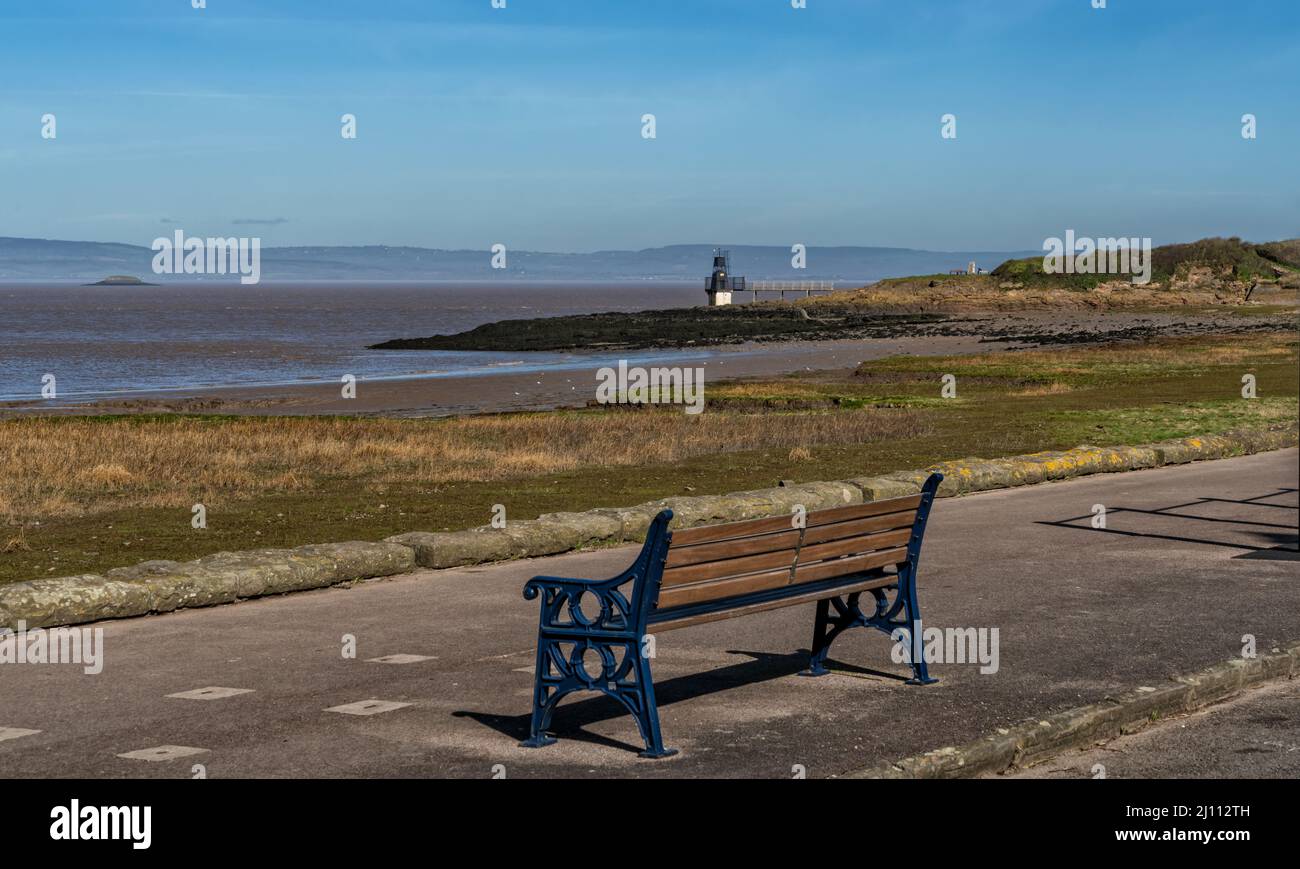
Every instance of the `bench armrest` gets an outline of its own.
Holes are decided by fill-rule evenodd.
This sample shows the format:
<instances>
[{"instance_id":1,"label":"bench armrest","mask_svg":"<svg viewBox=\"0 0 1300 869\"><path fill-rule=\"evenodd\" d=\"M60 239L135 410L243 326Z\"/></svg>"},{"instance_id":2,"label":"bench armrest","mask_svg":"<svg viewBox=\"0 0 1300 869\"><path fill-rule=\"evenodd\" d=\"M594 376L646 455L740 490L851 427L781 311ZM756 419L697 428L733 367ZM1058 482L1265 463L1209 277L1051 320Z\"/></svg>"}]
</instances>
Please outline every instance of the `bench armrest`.
<instances>
[{"instance_id":1,"label":"bench armrest","mask_svg":"<svg viewBox=\"0 0 1300 869\"><path fill-rule=\"evenodd\" d=\"M632 603L619 587L628 581L624 576L603 580L596 580L547 576L536 576L527 582L523 590L523 597L529 601L541 596L540 627L545 631L556 630L586 634L600 632L628 630L634 623ZM593 596L596 606L590 602Z\"/></svg>"},{"instance_id":2,"label":"bench armrest","mask_svg":"<svg viewBox=\"0 0 1300 869\"><path fill-rule=\"evenodd\" d=\"M669 522L674 514L669 510L664 510L651 523L644 546L635 561L625 570L612 578L601 580L540 575L529 580L522 589L525 600L541 598L540 627L544 632L591 633L633 633L644 624L647 597L656 590L667 547ZM588 595L594 596L599 606L599 612L587 612L582 609L582 599Z\"/></svg>"},{"instance_id":3,"label":"bench armrest","mask_svg":"<svg viewBox=\"0 0 1300 869\"><path fill-rule=\"evenodd\" d=\"M527 600L536 599L543 590L551 590L563 592L575 592L580 594L594 586L599 585L610 580L597 580L540 575L532 578L526 583L523 589L523 597Z\"/></svg>"}]
</instances>

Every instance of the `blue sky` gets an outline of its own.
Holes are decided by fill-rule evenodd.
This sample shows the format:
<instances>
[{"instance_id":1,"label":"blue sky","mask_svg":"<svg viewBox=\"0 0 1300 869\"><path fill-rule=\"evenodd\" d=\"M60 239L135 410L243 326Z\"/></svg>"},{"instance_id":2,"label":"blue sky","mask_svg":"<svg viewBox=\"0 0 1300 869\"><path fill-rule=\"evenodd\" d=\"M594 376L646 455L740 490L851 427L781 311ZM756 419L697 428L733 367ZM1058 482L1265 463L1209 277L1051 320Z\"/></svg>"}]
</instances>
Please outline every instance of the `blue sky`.
<instances>
[{"instance_id":1,"label":"blue sky","mask_svg":"<svg viewBox=\"0 0 1300 869\"><path fill-rule=\"evenodd\" d=\"M147 243L179 227L194 235L259 235L265 244L380 244L577 251L682 243L880 245L951 249L1036 249L1052 235L1152 236L1158 244L1220 234L1262 239L1300 236L1300 10L1297 0L1110 0L1104 10L1082 0L812 0L793 10L789 0L511 0L500 10L488 0L209 0L201 11L185 0L0 0L0 235ZM344 112L358 116L358 137L350 142L338 134ZM957 139L940 138L940 116L957 115ZM1240 137L1244 113L1258 116L1258 139ZM57 140L41 139L41 116L57 116ZM641 138L642 114L657 115L657 139Z\"/></svg>"}]
</instances>

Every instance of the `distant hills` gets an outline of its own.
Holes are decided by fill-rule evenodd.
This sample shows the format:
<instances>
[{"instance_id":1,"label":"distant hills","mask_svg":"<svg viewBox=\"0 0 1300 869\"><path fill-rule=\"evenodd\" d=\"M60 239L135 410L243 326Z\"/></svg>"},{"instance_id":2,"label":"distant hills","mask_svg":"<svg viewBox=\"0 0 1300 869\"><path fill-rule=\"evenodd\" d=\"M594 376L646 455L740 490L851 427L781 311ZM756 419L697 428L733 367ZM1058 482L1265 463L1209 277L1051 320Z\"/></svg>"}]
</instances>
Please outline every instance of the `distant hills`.
<instances>
[{"instance_id":1,"label":"distant hills","mask_svg":"<svg viewBox=\"0 0 1300 869\"><path fill-rule=\"evenodd\" d=\"M620 281L659 280L704 281L710 271L713 245L693 244L645 249L572 254L509 250L506 270L491 269L491 253L486 250L446 250L412 247L368 246L266 247L260 252L263 281L357 280L450 280ZM790 247L730 245L734 273L756 280L833 280L860 285L888 277L950 272L973 262L988 270L1009 259L1043 255L1035 251L962 251L948 252L886 247L808 247L805 270L792 269ZM122 244L0 237L0 281L97 281L108 275L131 275L161 283L202 280L231 280L228 276L176 275L153 276L151 264L155 253L148 247Z\"/></svg>"}]
</instances>

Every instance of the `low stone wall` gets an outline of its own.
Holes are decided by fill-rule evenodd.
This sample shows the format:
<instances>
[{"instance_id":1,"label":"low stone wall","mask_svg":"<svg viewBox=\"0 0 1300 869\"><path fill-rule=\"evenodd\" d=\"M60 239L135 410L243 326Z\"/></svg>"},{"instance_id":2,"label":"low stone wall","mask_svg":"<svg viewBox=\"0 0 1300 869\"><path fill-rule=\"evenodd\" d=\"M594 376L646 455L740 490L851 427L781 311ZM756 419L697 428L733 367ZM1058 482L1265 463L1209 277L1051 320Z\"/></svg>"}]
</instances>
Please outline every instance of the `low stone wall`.
<instances>
[{"instance_id":1,"label":"low stone wall","mask_svg":"<svg viewBox=\"0 0 1300 869\"><path fill-rule=\"evenodd\" d=\"M29 628L48 627L221 604L265 595L304 590L413 571L416 565L413 549L398 544L367 542L304 545L293 549L267 549L218 553L188 562L157 560L108 571L104 574L42 579L0 586L0 627L16 628L21 620Z\"/></svg>"},{"instance_id":2,"label":"low stone wall","mask_svg":"<svg viewBox=\"0 0 1300 869\"><path fill-rule=\"evenodd\" d=\"M323 587L410 572L418 567L439 569L521 558L547 556L586 547L643 541L651 519L666 507L674 510L673 528L790 514L797 504L810 511L916 493L933 470L946 475L938 494L943 497L1103 473L1133 470L1282 449L1297 444L1297 428L1274 430L1244 430L1218 436L1194 437L1134 447L1081 447L994 460L975 458L939 463L928 468L838 481L809 483L714 496L672 497L631 507L546 514L535 520L511 521L502 530L488 526L457 532L409 532L378 542L350 542L220 553L189 562L153 561L96 574L44 579L0 585L0 628L48 627L227 603L254 597Z\"/></svg>"},{"instance_id":3,"label":"low stone wall","mask_svg":"<svg viewBox=\"0 0 1300 869\"><path fill-rule=\"evenodd\" d=\"M673 528L790 514L797 504L811 510L864 502L863 490L849 481L812 483L716 496L673 497L626 508L605 508L579 513L548 513L535 520L511 520L503 530L488 526L460 532L414 532L387 538L387 542L412 546L421 567L444 568L514 558L551 555L585 546L643 541L652 519L665 508L674 510Z\"/></svg>"}]
</instances>

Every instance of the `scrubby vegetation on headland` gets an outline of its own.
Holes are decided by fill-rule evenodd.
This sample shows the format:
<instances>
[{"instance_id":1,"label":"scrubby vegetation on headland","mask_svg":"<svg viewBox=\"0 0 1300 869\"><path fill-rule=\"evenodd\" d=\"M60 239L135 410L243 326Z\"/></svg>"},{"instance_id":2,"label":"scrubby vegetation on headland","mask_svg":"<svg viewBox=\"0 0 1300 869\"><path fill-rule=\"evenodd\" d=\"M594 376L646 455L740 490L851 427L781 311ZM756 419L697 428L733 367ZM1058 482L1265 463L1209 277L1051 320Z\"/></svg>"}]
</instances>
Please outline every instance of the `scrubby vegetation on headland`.
<instances>
[{"instance_id":1,"label":"scrubby vegetation on headland","mask_svg":"<svg viewBox=\"0 0 1300 869\"><path fill-rule=\"evenodd\" d=\"M1047 274L1041 257L1007 261L988 274L931 275L883 280L865 288L793 301L624 313L620 312L504 321L486 324L462 333L390 340L370 348L388 350L523 351L705 346L760 341L860 339L971 333L946 317L958 313L1046 309L1113 310L1211 308L1269 301L1294 302L1300 285L1300 240L1255 244L1235 239L1213 239L1154 248L1150 251L1151 281L1137 286L1126 276L1111 274Z\"/></svg>"},{"instance_id":2,"label":"scrubby vegetation on headland","mask_svg":"<svg viewBox=\"0 0 1300 869\"><path fill-rule=\"evenodd\" d=\"M1008 260L986 275L934 275L882 280L874 285L827 298L825 303L848 302L881 310L927 312L941 311L954 312L1020 310L1046 307L1101 310L1152 309L1241 305L1250 302L1295 300L1300 284L1300 239L1257 244L1236 239L1215 238L1152 248L1150 282L1135 285L1127 275L1086 273L1047 273L1042 257Z\"/></svg>"},{"instance_id":3,"label":"scrubby vegetation on headland","mask_svg":"<svg viewBox=\"0 0 1300 869\"><path fill-rule=\"evenodd\" d=\"M1151 249L1152 263L1150 289L1177 292L1213 292L1231 297L1258 282L1275 282L1300 272L1300 239L1262 244L1245 242L1238 238L1209 238L1190 243L1161 246ZM1004 282L1016 282L1028 287L1073 290L1088 290L1116 281L1116 275L1087 273L1049 274L1044 271L1042 257L1006 261L992 271L992 276Z\"/></svg>"}]
</instances>

